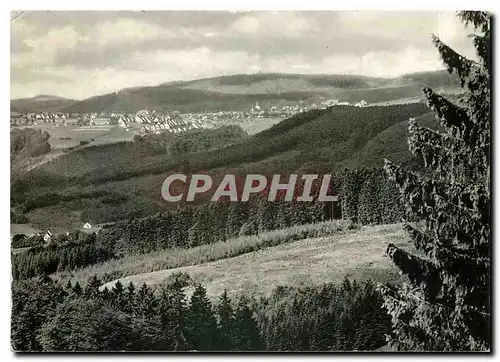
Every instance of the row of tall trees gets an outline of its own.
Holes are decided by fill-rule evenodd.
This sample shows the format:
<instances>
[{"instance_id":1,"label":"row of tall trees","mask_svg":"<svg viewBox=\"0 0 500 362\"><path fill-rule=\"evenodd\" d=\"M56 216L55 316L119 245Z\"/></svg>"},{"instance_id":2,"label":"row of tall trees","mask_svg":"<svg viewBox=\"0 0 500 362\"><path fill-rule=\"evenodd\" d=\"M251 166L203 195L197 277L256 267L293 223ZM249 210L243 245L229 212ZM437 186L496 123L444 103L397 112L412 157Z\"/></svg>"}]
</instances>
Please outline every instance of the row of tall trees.
<instances>
[{"instance_id":1,"label":"row of tall trees","mask_svg":"<svg viewBox=\"0 0 500 362\"><path fill-rule=\"evenodd\" d=\"M278 193L278 200L274 202L267 201L267 190L263 193L250 198L248 202L238 202L220 201L194 207L185 205L175 210L144 217L119 221L102 229L98 234L87 234L77 231L54 236L49 245L40 245L25 252L13 255L13 278L26 278L94 264L114 258L177 247L187 248L214 243L243 235L253 235L267 231L343 217L363 224L400 222L404 213L395 184L379 169L355 169L334 178L329 194L339 194L341 202L313 202L283 201L284 193ZM15 238L13 246L29 246L44 242L40 235L27 238ZM294 199L302 193L301 187L296 187ZM317 190L312 189L312 194L317 195Z\"/></svg>"},{"instance_id":2,"label":"row of tall trees","mask_svg":"<svg viewBox=\"0 0 500 362\"><path fill-rule=\"evenodd\" d=\"M19 351L273 351L373 350L384 344L385 334L389 332L390 322L382 307L382 300L371 283L359 284L346 279L341 286L326 284L318 287L294 288L278 288L270 296L257 298L250 296L231 298L226 290L214 303L201 285L197 285L189 300L183 290L186 285L185 278L176 275L167 285L155 290L144 284L138 289L132 283L124 287L119 281L110 289L100 287L101 282L93 276L84 287L77 284L62 286L45 277L15 282L13 286L12 330L11 337L13 350Z\"/></svg>"}]
</instances>

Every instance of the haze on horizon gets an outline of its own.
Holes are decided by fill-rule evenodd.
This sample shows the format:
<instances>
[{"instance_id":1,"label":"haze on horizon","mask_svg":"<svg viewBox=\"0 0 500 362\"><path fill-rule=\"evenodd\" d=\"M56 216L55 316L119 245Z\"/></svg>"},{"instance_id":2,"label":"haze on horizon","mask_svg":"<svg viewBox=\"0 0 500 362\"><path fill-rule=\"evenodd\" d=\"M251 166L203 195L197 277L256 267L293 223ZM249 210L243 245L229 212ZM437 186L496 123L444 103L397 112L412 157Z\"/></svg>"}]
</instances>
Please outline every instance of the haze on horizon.
<instances>
[{"instance_id":1,"label":"haze on horizon","mask_svg":"<svg viewBox=\"0 0 500 362\"><path fill-rule=\"evenodd\" d=\"M394 77L407 73L443 69L442 63L429 35L436 34L445 42L468 57L476 58L468 36L473 30L464 28L453 12L435 12L297 11L222 12L217 11L30 11L11 16L11 99L47 94L76 99L81 99L112 92L128 87L157 85L161 83L179 80L189 80L233 74L250 73L354 74L381 77Z\"/></svg>"}]
</instances>

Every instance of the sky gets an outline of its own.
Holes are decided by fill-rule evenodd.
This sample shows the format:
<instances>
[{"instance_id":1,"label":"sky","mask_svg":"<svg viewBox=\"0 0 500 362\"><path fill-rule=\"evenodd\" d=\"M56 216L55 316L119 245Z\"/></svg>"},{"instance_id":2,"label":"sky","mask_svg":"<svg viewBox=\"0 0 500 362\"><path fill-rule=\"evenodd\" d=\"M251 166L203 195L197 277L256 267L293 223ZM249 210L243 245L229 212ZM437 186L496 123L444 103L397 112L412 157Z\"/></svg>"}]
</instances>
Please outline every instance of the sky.
<instances>
[{"instance_id":1,"label":"sky","mask_svg":"<svg viewBox=\"0 0 500 362\"><path fill-rule=\"evenodd\" d=\"M435 34L464 55L474 58L474 52L468 35L473 29L465 29L453 12L400 12L336 11L307 12L277 11L245 12L197 11L30 11L11 14L11 99L47 94L76 99L82 99L136 86L149 86L176 80L190 80L232 74L266 72L314 74L353 74L383 77L395 77L406 73L442 69L442 63L431 41L431 34Z\"/></svg>"}]
</instances>

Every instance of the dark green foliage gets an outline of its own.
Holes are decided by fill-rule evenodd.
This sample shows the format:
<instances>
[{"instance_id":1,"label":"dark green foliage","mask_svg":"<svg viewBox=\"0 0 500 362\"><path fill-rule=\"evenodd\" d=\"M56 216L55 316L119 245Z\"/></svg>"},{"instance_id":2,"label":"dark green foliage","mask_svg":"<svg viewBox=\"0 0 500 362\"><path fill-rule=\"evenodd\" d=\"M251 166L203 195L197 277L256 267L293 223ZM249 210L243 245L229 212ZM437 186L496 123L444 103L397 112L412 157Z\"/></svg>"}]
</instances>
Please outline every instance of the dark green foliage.
<instances>
[{"instance_id":1,"label":"dark green foliage","mask_svg":"<svg viewBox=\"0 0 500 362\"><path fill-rule=\"evenodd\" d=\"M13 176L11 182L12 206L21 205L28 200L36 208L57 208L62 213L85 210L85 220L99 223L145 216L173 208L161 199L159 188L166 175L176 172L203 172L213 170L227 170L237 166L235 172L240 174L275 172L329 173L347 165L353 169L361 163L369 167L380 166L383 158L398 152L398 159L404 159L409 153L402 155L399 149L393 150L392 146L402 144L402 137L390 138L386 147L369 164L360 162L358 152L383 131L411 117L417 117L427 111L423 104L413 104L382 107L359 108L355 107L334 107L297 114L254 136L245 137L231 127L212 130L189 132L176 135L163 134L148 136L141 142L121 142L116 144L87 147L56 158L22 175ZM190 137L196 137L203 141L203 151L194 147ZM58 196L49 204L42 202L47 194L53 194L55 189ZM73 194L84 195L93 192L102 192L98 199L93 196L72 198ZM63 219L53 222L64 224ZM357 160L347 162L352 158Z\"/></svg>"},{"instance_id":2,"label":"dark green foliage","mask_svg":"<svg viewBox=\"0 0 500 362\"><path fill-rule=\"evenodd\" d=\"M387 176L383 169L374 169L367 174L359 191L358 204L358 222L362 224L384 224L401 222L404 216L404 207L400 200L399 193L396 183Z\"/></svg>"},{"instance_id":3,"label":"dark green foliage","mask_svg":"<svg viewBox=\"0 0 500 362\"><path fill-rule=\"evenodd\" d=\"M227 294L227 290L224 290L223 294L220 296L218 305L217 309L218 319L218 333L219 339L217 342L217 349L221 351L230 351L234 349L234 337L235 337L233 333L235 320L234 311L232 306L231 301Z\"/></svg>"},{"instance_id":4,"label":"dark green foliage","mask_svg":"<svg viewBox=\"0 0 500 362\"><path fill-rule=\"evenodd\" d=\"M233 341L234 345L234 350L239 351L262 351L265 349L261 339L258 325L255 319L253 310L249 307L249 301L243 296L239 301L235 312L233 329L234 337Z\"/></svg>"},{"instance_id":5,"label":"dark green foliage","mask_svg":"<svg viewBox=\"0 0 500 362\"><path fill-rule=\"evenodd\" d=\"M237 305L233 305L226 291L220 296L217 306L213 308L204 288L198 285L187 307L181 280L155 290L145 285L137 289L130 283L125 289L120 283L110 288L99 289L101 282L96 278L91 278L82 292L78 284L62 287L46 277L14 282L11 335L13 349L17 351L181 351L186 350L211 351L284 351L373 350L384 344L384 337L390 326L389 318L382 308L381 296L377 293L370 282L360 285L347 279L341 286L327 285L303 288L278 288L272 294L257 301L244 297L239 298Z\"/></svg>"},{"instance_id":6,"label":"dark green foliage","mask_svg":"<svg viewBox=\"0 0 500 362\"><path fill-rule=\"evenodd\" d=\"M21 248L34 246L39 245L44 243L43 236L41 235L34 235L29 237L23 234L15 234L12 238L11 243L11 247L14 248Z\"/></svg>"},{"instance_id":7,"label":"dark green foliage","mask_svg":"<svg viewBox=\"0 0 500 362\"><path fill-rule=\"evenodd\" d=\"M487 350L491 347L490 334L490 245L491 241L490 156L491 139L490 128L490 75L490 16L487 12L459 12L459 17L468 25L473 25L480 34L473 35L473 40L480 62L467 60L434 36L433 40L449 72L455 72L466 92L456 105L428 88L423 90L429 106L434 112L444 131L439 132L410 123L409 149L424 161L427 172L410 172L387 161L386 168L388 173L398 184L408 217L416 222L405 226L419 254L415 256L391 244L387 251L389 256L411 282L400 287L381 286L385 304L392 318L394 332L389 343L399 350L454 351Z\"/></svg>"},{"instance_id":8,"label":"dark green foliage","mask_svg":"<svg viewBox=\"0 0 500 362\"><path fill-rule=\"evenodd\" d=\"M181 156L188 154L194 154L217 149L238 143L248 136L246 132L238 126L232 125L224 126L212 130L198 129L180 133L173 133L165 132L158 135L147 135L142 138L142 141L151 146L156 152L174 157Z\"/></svg>"},{"instance_id":9,"label":"dark green foliage","mask_svg":"<svg viewBox=\"0 0 500 362\"><path fill-rule=\"evenodd\" d=\"M360 194L363 184L368 176L368 170L364 169L346 170L345 171L342 178L340 191L339 192L341 199L342 218L347 220L358 221L358 206L360 203Z\"/></svg>"},{"instance_id":10,"label":"dark green foliage","mask_svg":"<svg viewBox=\"0 0 500 362\"><path fill-rule=\"evenodd\" d=\"M384 335L390 331L390 320L382 307L382 300L371 282L361 285L346 279L341 286L326 284L316 288L311 287L298 289L284 287L276 289L270 297L262 299L257 305L257 317L266 350L281 351L305 351L309 350L322 351L349 350L372 350L384 345Z\"/></svg>"},{"instance_id":11,"label":"dark green foliage","mask_svg":"<svg viewBox=\"0 0 500 362\"><path fill-rule=\"evenodd\" d=\"M198 351L206 351L215 350L217 347L218 337L217 322L213 312L211 303L203 286L198 285L195 290L191 298L191 301L186 313L184 326L186 338L190 343L190 349Z\"/></svg>"},{"instance_id":12,"label":"dark green foliage","mask_svg":"<svg viewBox=\"0 0 500 362\"><path fill-rule=\"evenodd\" d=\"M32 128L25 128L21 129L11 129L10 142L11 162L16 158L36 157L50 152L51 148L48 140L50 137L49 133L40 129Z\"/></svg>"},{"instance_id":13,"label":"dark green foliage","mask_svg":"<svg viewBox=\"0 0 500 362\"><path fill-rule=\"evenodd\" d=\"M12 287L12 305L11 328L11 344L13 349L17 351L39 351L43 349L37 338L37 334L44 323L54 317L55 313L56 307L64 298L66 292L59 286L53 283L50 279L44 277L40 277L27 281L15 282Z\"/></svg>"},{"instance_id":14,"label":"dark green foliage","mask_svg":"<svg viewBox=\"0 0 500 362\"><path fill-rule=\"evenodd\" d=\"M77 233L67 235L62 235L58 237L54 237L54 242L47 245L37 245L25 252L12 255L12 274L14 279L29 278L38 275L52 274L59 270L70 269L92 264L107 260L113 255L109 248L102 244L97 243L95 234ZM34 243L38 244L40 240L36 239Z\"/></svg>"},{"instance_id":15,"label":"dark green foliage","mask_svg":"<svg viewBox=\"0 0 500 362\"><path fill-rule=\"evenodd\" d=\"M404 214L403 205L399 199L395 181L390 180L380 169L358 169L334 173L329 195L339 194L341 202L321 202L316 199L320 181L316 182L312 192L314 201L306 202L284 201L279 193L277 200L273 202L267 201L267 190L258 195L253 195L248 202L219 201L193 207L186 205L175 210L156 214L143 218L132 218L107 225L96 234L87 234L77 231L54 236L48 246L37 246L27 252L13 255L13 278L28 278L42 273L51 274L55 272L95 264L110 259L172 248L186 248L214 243L243 235L254 235L265 231L318 222L329 219L341 217L347 219L357 220L361 223L389 223L400 222ZM41 236L35 236L27 240L23 239L13 245L42 245ZM301 189L296 187L295 197L301 194Z\"/></svg>"}]
</instances>

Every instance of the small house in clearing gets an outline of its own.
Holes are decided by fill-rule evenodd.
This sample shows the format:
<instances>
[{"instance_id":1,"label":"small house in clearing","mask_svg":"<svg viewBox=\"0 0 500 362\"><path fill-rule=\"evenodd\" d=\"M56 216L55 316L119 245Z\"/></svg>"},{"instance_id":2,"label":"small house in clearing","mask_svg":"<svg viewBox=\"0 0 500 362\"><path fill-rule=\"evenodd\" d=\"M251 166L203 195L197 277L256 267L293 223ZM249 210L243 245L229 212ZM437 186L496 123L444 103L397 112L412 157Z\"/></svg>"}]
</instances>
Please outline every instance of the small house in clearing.
<instances>
[{"instance_id":1,"label":"small house in clearing","mask_svg":"<svg viewBox=\"0 0 500 362\"><path fill-rule=\"evenodd\" d=\"M88 222L86 222L83 226L84 229L88 229L92 228L91 224Z\"/></svg>"},{"instance_id":2,"label":"small house in clearing","mask_svg":"<svg viewBox=\"0 0 500 362\"><path fill-rule=\"evenodd\" d=\"M43 239L46 243L50 242L51 239L53 235L50 230L47 230L47 231L44 236Z\"/></svg>"}]
</instances>

